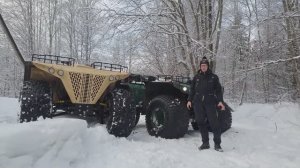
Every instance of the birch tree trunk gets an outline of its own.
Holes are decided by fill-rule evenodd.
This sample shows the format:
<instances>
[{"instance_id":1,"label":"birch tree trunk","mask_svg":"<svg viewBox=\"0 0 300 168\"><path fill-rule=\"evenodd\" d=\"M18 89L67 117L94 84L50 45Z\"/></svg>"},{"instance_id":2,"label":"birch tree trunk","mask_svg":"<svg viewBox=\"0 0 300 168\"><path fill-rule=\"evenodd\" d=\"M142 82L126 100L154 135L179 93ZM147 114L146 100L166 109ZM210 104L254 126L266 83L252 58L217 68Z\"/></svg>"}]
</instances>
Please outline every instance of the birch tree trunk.
<instances>
[{"instance_id":1,"label":"birch tree trunk","mask_svg":"<svg viewBox=\"0 0 300 168\"><path fill-rule=\"evenodd\" d=\"M299 40L296 38L299 38L299 32L300 28L299 19L298 17L295 18L291 17L287 17L285 18L286 26L286 30L288 41L288 50L291 58L300 55L299 48ZM299 98L300 90L300 84L299 73L300 75L299 66L299 61L295 60L291 63L293 63L293 72L294 86L297 92L294 98ZM293 12L299 12L298 7L298 0L282 0L284 12L287 14ZM298 33L297 31L296 29L298 29Z\"/></svg>"}]
</instances>

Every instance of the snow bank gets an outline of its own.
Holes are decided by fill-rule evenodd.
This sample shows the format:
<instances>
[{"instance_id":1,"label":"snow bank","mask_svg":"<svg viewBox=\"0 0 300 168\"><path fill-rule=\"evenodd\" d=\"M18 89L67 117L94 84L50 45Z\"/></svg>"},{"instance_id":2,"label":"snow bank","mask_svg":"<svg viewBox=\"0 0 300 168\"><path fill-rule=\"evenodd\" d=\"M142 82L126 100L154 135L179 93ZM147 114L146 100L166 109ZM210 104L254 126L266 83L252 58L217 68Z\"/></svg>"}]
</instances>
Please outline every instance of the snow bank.
<instances>
[{"instance_id":1,"label":"snow bank","mask_svg":"<svg viewBox=\"0 0 300 168\"><path fill-rule=\"evenodd\" d=\"M212 149L198 152L197 148L201 142L199 133L190 129L184 138L169 140L148 136L143 116L136 128L128 138L117 138L108 134L104 125L97 125L92 128L87 128L86 122L82 120L65 118L61 118L42 120L35 122L18 124L16 115L19 110L19 105L16 99L0 98L0 168L27 168L32 167L36 168L59 167L66 168L70 167L75 168L120 168L168 168L199 167L214 168L218 167L227 168L241 168L245 167L266 168L280 168L284 167L293 168L298 168L300 165L300 155L299 151L300 141L300 111L298 105L287 103L273 105L253 104L246 104L240 107L236 108L233 114L233 127L222 135L224 153L217 152ZM212 136L210 133L211 143L213 147Z\"/></svg>"},{"instance_id":2,"label":"snow bank","mask_svg":"<svg viewBox=\"0 0 300 168\"><path fill-rule=\"evenodd\" d=\"M19 105L18 99L12 98L8 98L0 97L0 124L7 123L16 123L17 119L17 114L20 108Z\"/></svg>"}]
</instances>

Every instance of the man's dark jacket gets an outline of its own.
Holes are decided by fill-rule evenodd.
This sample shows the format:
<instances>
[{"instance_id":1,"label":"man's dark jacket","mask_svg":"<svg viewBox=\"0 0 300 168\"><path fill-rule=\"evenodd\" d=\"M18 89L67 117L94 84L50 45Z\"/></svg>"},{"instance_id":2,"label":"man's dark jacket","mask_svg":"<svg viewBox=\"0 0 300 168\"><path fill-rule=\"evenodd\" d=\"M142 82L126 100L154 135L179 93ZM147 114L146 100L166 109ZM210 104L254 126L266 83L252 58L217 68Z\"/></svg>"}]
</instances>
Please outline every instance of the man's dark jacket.
<instances>
[{"instance_id":1,"label":"man's dark jacket","mask_svg":"<svg viewBox=\"0 0 300 168\"><path fill-rule=\"evenodd\" d=\"M194 77L192 82L188 99L188 101L192 101L194 103L199 101L203 103L210 104L216 104L220 102L223 102L223 97L221 84L220 84L218 76L212 73L213 72L209 69L204 73L198 70L198 72Z\"/></svg>"}]
</instances>

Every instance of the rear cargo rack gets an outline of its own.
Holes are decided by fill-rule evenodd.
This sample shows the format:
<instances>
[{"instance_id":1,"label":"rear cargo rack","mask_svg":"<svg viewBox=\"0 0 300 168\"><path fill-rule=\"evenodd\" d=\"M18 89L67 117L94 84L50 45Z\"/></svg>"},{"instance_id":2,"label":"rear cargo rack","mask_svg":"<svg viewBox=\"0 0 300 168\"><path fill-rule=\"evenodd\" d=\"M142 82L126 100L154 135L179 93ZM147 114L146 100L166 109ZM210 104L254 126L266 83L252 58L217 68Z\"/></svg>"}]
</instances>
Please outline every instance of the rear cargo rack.
<instances>
[{"instance_id":1,"label":"rear cargo rack","mask_svg":"<svg viewBox=\"0 0 300 168\"><path fill-rule=\"evenodd\" d=\"M32 61L36 61L46 63L55 64L71 66L74 66L75 60L74 58L58 56L54 55L47 55L33 54L32 57Z\"/></svg>"},{"instance_id":2,"label":"rear cargo rack","mask_svg":"<svg viewBox=\"0 0 300 168\"><path fill-rule=\"evenodd\" d=\"M92 67L96 69L103 70L115 71L124 72L128 72L128 67L117 64L106 63L102 62L95 62L91 64L91 68Z\"/></svg>"},{"instance_id":3,"label":"rear cargo rack","mask_svg":"<svg viewBox=\"0 0 300 168\"><path fill-rule=\"evenodd\" d=\"M157 77L159 81L172 82L177 82L186 84L191 82L189 81L191 81L189 77L180 76L164 75L157 75Z\"/></svg>"},{"instance_id":4,"label":"rear cargo rack","mask_svg":"<svg viewBox=\"0 0 300 168\"><path fill-rule=\"evenodd\" d=\"M190 77L178 76L173 76L173 80L177 82L186 84L191 82L191 81Z\"/></svg>"}]
</instances>

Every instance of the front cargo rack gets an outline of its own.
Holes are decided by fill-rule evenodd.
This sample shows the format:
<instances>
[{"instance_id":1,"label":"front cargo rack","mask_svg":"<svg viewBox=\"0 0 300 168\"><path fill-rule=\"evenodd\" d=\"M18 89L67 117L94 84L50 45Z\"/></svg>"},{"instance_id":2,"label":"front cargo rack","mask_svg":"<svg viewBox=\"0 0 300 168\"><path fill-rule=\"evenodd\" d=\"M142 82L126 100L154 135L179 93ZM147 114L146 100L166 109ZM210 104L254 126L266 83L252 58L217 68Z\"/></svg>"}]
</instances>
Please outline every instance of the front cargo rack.
<instances>
[{"instance_id":1,"label":"front cargo rack","mask_svg":"<svg viewBox=\"0 0 300 168\"><path fill-rule=\"evenodd\" d=\"M106 63L102 62L95 62L91 64L91 68L92 67L96 69L103 70L115 71L124 72L128 72L128 67L117 64Z\"/></svg>"},{"instance_id":2,"label":"front cargo rack","mask_svg":"<svg viewBox=\"0 0 300 168\"><path fill-rule=\"evenodd\" d=\"M74 58L58 56L54 55L45 55L33 54L32 57L32 61L36 61L45 63L56 64L71 66L74 66L75 60Z\"/></svg>"}]
</instances>

